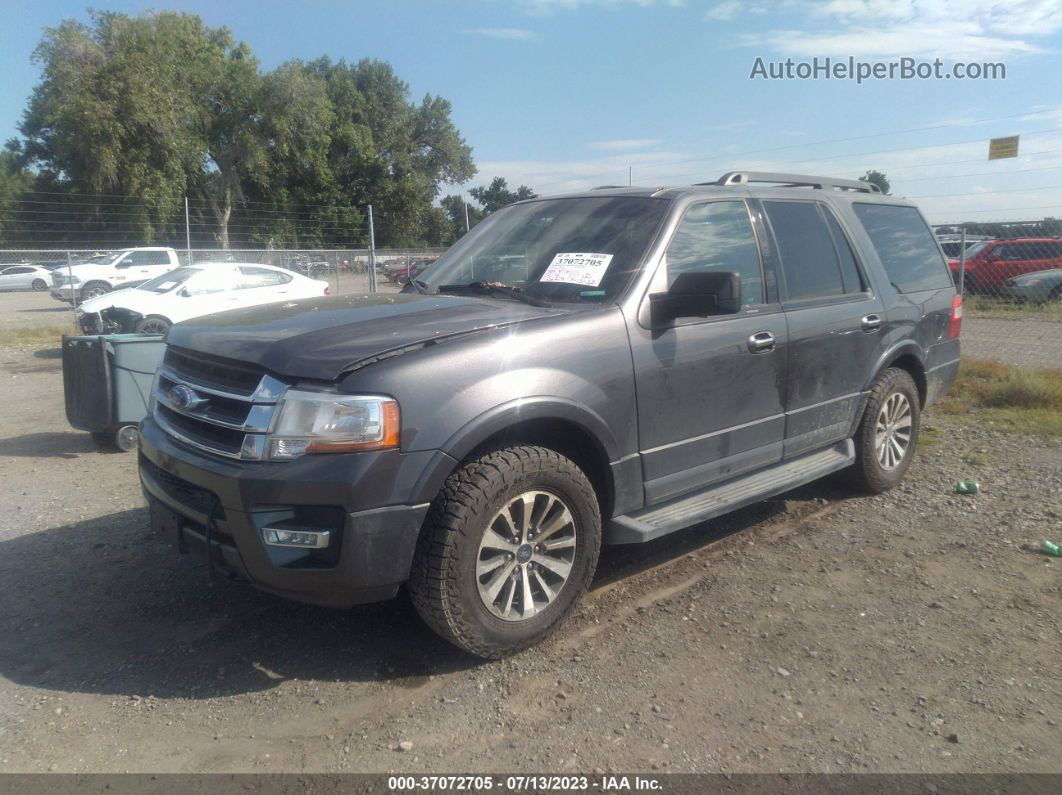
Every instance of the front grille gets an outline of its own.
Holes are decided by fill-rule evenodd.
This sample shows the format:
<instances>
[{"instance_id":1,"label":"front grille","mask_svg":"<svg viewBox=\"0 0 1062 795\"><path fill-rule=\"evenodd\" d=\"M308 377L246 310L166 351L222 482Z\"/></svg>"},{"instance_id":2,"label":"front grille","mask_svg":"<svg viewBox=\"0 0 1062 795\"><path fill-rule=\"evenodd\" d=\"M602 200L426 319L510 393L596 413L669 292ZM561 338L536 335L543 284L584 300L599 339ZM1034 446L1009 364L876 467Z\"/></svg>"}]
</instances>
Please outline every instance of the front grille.
<instances>
[{"instance_id":1,"label":"front grille","mask_svg":"<svg viewBox=\"0 0 1062 795\"><path fill-rule=\"evenodd\" d=\"M168 496L175 501L201 514L209 516L213 513L215 519L221 520L225 518L224 510L220 503L212 492L197 486L159 467L149 459L141 455L139 461L140 468L149 475Z\"/></svg>"},{"instance_id":2,"label":"front grille","mask_svg":"<svg viewBox=\"0 0 1062 795\"><path fill-rule=\"evenodd\" d=\"M192 383L241 395L251 395L259 384L265 374L264 370L233 361L196 352L183 350L170 346L165 353L164 365L178 375Z\"/></svg>"},{"instance_id":3,"label":"front grille","mask_svg":"<svg viewBox=\"0 0 1062 795\"><path fill-rule=\"evenodd\" d=\"M154 415L161 428L181 443L214 455L238 459L261 460L265 458L266 433L271 426L278 401L287 386L259 368L184 349L168 347L156 383L156 405Z\"/></svg>"},{"instance_id":4,"label":"front grille","mask_svg":"<svg viewBox=\"0 0 1062 795\"><path fill-rule=\"evenodd\" d=\"M157 404L156 411L165 423L186 439L206 449L238 458L246 435L241 431L227 428L177 412L164 405Z\"/></svg>"}]
</instances>

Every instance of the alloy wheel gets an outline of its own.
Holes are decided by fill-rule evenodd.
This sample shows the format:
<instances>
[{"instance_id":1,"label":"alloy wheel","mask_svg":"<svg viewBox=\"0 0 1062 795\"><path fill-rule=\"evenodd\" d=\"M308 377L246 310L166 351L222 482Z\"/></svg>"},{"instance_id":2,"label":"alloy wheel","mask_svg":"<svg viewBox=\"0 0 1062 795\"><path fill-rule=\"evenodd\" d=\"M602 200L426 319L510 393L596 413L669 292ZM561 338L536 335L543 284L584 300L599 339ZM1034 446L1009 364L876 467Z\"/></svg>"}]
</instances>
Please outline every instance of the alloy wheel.
<instances>
[{"instance_id":1,"label":"alloy wheel","mask_svg":"<svg viewBox=\"0 0 1062 795\"><path fill-rule=\"evenodd\" d=\"M570 508L559 496L543 491L528 491L511 499L498 511L485 529L476 562L476 578L479 595L483 603L492 614L506 621L522 621L534 617L553 602L567 582L573 568L577 541L577 528Z\"/></svg>"},{"instance_id":2,"label":"alloy wheel","mask_svg":"<svg viewBox=\"0 0 1062 795\"><path fill-rule=\"evenodd\" d=\"M906 395L901 392L894 392L883 403L875 424L875 451L880 465L886 470L894 470L905 458L910 448L913 421L911 405Z\"/></svg>"}]
</instances>

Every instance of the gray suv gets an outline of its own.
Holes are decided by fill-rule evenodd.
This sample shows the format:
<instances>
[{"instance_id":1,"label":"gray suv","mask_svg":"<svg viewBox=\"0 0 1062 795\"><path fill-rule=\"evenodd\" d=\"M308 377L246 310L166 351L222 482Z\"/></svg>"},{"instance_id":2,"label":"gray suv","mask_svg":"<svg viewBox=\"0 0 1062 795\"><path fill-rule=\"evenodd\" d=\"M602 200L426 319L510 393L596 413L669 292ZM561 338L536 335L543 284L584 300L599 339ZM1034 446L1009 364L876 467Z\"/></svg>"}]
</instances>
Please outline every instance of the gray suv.
<instances>
[{"instance_id":1,"label":"gray suv","mask_svg":"<svg viewBox=\"0 0 1062 795\"><path fill-rule=\"evenodd\" d=\"M916 206L860 182L797 175L732 172L711 183L669 188L610 188L521 202L495 212L398 294L339 296L232 311L174 325L140 434L140 475L156 529L204 550L211 566L284 597L337 607L391 598L404 583L423 619L446 639L478 656L500 657L539 641L562 623L592 581L601 544L641 544L843 469L866 492L883 492L899 483L914 456L921 412L948 387L958 370L961 305L937 242Z\"/></svg>"}]
</instances>

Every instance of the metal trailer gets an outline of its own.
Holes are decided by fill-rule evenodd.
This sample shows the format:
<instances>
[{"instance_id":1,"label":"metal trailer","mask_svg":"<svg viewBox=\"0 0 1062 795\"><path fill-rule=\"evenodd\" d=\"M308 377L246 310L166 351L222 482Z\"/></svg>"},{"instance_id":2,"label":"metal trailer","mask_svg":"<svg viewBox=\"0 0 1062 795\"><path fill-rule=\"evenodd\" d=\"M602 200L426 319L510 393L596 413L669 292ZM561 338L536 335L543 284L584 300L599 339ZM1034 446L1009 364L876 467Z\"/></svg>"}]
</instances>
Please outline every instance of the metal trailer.
<instances>
[{"instance_id":1,"label":"metal trailer","mask_svg":"<svg viewBox=\"0 0 1062 795\"><path fill-rule=\"evenodd\" d=\"M147 413L150 393L155 373L162 359L165 346L162 335L115 334L92 336L64 336L62 346L64 389L67 420L73 427L90 432L99 446L126 452L136 449L138 438L138 425Z\"/></svg>"}]
</instances>

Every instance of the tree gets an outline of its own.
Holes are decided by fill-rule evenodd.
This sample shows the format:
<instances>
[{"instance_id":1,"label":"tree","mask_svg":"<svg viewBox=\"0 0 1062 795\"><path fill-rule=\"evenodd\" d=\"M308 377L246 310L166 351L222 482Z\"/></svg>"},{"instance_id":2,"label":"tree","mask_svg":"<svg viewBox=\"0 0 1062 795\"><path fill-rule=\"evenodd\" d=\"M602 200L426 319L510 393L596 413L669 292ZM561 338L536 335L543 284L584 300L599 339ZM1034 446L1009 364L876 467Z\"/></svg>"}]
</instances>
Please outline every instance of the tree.
<instances>
[{"instance_id":1,"label":"tree","mask_svg":"<svg viewBox=\"0 0 1062 795\"><path fill-rule=\"evenodd\" d=\"M17 141L9 141L5 149L0 152L0 245L15 247L23 243L18 238L22 215L18 210L23 206L16 203L32 184L32 174L24 168L18 147ZM11 242L17 240L17 245Z\"/></svg>"},{"instance_id":2,"label":"tree","mask_svg":"<svg viewBox=\"0 0 1062 795\"><path fill-rule=\"evenodd\" d=\"M487 215L503 207L518 201L535 198L536 194L529 188L523 185L519 186L516 191L509 191L505 178L495 177L487 187L481 186L470 189L469 193L481 205Z\"/></svg>"},{"instance_id":3,"label":"tree","mask_svg":"<svg viewBox=\"0 0 1062 795\"><path fill-rule=\"evenodd\" d=\"M876 170L868 170L863 176L859 177L860 181L868 182L877 185L882 194L888 194L890 190L890 182L883 172Z\"/></svg>"},{"instance_id":4,"label":"tree","mask_svg":"<svg viewBox=\"0 0 1062 795\"><path fill-rule=\"evenodd\" d=\"M286 243L365 245L363 206L372 203L378 219L378 244L414 245L442 232L441 218L432 205L443 183L463 183L475 174L471 151L452 122L449 102L429 94L418 105L408 100L408 88L386 63L367 59L352 65L323 58L312 62L292 61L265 75L247 44L238 43L226 28L209 28L195 15L166 12L136 16L93 12L89 26L69 20L47 30L34 56L43 71L20 126L25 154L40 183L58 195L69 195L81 218L98 233L125 234L144 242L176 234L185 195L195 198L195 220L223 247L229 247L233 228L244 242L277 239Z\"/></svg>"}]
</instances>

